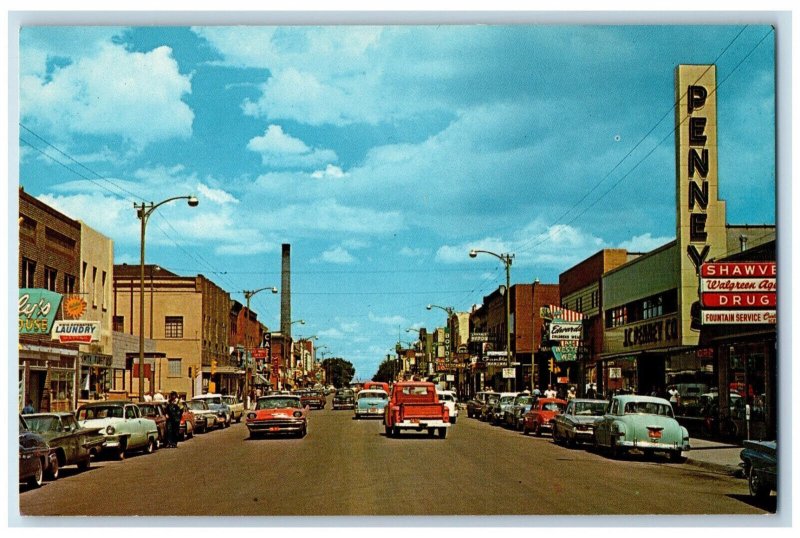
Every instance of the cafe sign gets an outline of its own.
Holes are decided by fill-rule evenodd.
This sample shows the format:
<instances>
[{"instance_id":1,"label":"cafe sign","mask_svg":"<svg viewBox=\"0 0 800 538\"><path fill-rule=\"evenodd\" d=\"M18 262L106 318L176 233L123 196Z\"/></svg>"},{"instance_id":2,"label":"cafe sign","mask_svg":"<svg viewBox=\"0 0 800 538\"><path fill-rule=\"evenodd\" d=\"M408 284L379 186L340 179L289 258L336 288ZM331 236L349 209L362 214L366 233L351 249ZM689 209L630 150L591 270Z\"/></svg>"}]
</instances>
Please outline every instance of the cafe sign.
<instances>
[{"instance_id":1,"label":"cafe sign","mask_svg":"<svg viewBox=\"0 0 800 538\"><path fill-rule=\"evenodd\" d=\"M100 341L100 322L96 321L87 321L59 320L54 323L51 336L53 340L57 340L61 343L79 343L86 344Z\"/></svg>"},{"instance_id":2,"label":"cafe sign","mask_svg":"<svg viewBox=\"0 0 800 538\"><path fill-rule=\"evenodd\" d=\"M44 335L49 334L54 320L62 299L62 295L45 289L29 288L21 288L19 292L19 335Z\"/></svg>"}]
</instances>

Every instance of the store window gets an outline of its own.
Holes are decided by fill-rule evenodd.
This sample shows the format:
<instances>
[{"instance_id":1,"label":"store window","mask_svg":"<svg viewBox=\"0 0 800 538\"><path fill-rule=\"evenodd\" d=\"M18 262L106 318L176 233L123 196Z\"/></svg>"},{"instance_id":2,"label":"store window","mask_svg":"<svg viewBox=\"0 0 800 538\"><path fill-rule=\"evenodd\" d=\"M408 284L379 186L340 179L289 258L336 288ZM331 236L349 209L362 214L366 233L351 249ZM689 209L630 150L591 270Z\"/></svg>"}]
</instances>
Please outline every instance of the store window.
<instances>
[{"instance_id":1,"label":"store window","mask_svg":"<svg viewBox=\"0 0 800 538\"><path fill-rule=\"evenodd\" d=\"M729 383L731 414L732 418L741 420L745 419L745 405L751 405L751 421L764 421L766 406L766 362L765 349L763 343L734 345L730 347Z\"/></svg>"},{"instance_id":2,"label":"store window","mask_svg":"<svg viewBox=\"0 0 800 538\"><path fill-rule=\"evenodd\" d=\"M74 386L73 384L74 376L74 372L70 371L65 371L51 370L49 375L50 379L51 400L51 411L67 411L72 409L72 402Z\"/></svg>"},{"instance_id":3,"label":"store window","mask_svg":"<svg viewBox=\"0 0 800 538\"><path fill-rule=\"evenodd\" d=\"M675 415L689 417L701 417L708 413L708 408L713 402L712 392L716 390L717 382L717 375L714 365L714 359L713 350L708 347L668 356L665 360L665 375L668 386L674 386L678 391L678 403L675 407Z\"/></svg>"}]
</instances>

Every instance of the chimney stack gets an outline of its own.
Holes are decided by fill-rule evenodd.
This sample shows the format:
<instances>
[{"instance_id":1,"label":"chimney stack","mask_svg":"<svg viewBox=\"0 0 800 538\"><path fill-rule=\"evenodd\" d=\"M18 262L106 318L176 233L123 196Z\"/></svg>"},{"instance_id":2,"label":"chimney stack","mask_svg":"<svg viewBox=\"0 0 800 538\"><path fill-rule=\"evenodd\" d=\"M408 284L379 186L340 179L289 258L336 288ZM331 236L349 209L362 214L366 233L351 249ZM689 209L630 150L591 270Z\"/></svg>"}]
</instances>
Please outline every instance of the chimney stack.
<instances>
[{"instance_id":1,"label":"chimney stack","mask_svg":"<svg viewBox=\"0 0 800 538\"><path fill-rule=\"evenodd\" d=\"M290 258L290 244L285 244L282 244L282 261L281 284L281 318L280 325L281 333L287 338L291 338L291 281Z\"/></svg>"}]
</instances>

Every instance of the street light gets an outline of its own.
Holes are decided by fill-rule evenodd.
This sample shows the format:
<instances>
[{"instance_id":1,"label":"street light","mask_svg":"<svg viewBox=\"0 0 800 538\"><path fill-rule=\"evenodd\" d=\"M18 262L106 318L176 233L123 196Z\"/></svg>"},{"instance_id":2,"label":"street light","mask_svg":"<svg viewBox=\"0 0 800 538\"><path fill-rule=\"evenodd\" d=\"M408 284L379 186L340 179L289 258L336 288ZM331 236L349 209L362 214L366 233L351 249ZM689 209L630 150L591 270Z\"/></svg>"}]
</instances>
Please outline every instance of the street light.
<instances>
[{"instance_id":1,"label":"street light","mask_svg":"<svg viewBox=\"0 0 800 538\"><path fill-rule=\"evenodd\" d=\"M278 289L273 286L271 287L265 287L254 290L243 290L241 293L245 296L246 300L245 334L245 371L243 393L243 400L247 401L249 397L248 377L250 365L250 352L249 331L248 331L250 319L250 301L251 297L262 291L269 289L274 294L278 294Z\"/></svg>"},{"instance_id":2,"label":"street light","mask_svg":"<svg viewBox=\"0 0 800 538\"><path fill-rule=\"evenodd\" d=\"M144 401L144 310L145 250L146 225L149 218L155 209L164 204L175 200L186 199L189 207L195 207L199 204L199 200L193 195L168 198L156 204L143 202L139 204L134 203L134 207L137 211L137 216L141 221L140 246L140 301L139 324L139 401Z\"/></svg>"},{"instance_id":3,"label":"street light","mask_svg":"<svg viewBox=\"0 0 800 538\"><path fill-rule=\"evenodd\" d=\"M504 263L506 272L506 291L505 295L506 303L506 348L507 366L511 369L512 361L510 343L511 328L510 327L510 268L515 254L497 254L493 252L484 250L471 249L469 252L469 257L474 258L480 253L485 253L493 256L499 259ZM507 390L511 392L511 379L509 378L507 382Z\"/></svg>"}]
</instances>

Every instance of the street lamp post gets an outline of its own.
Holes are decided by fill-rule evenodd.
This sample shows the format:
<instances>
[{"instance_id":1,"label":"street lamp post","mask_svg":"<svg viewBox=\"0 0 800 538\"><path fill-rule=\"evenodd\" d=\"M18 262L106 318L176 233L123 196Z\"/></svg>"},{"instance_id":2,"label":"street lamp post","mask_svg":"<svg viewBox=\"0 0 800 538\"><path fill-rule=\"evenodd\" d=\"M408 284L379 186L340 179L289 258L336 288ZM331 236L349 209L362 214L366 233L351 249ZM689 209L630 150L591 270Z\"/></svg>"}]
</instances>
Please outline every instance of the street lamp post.
<instances>
[{"instance_id":1,"label":"street lamp post","mask_svg":"<svg viewBox=\"0 0 800 538\"><path fill-rule=\"evenodd\" d=\"M265 287L254 290L243 290L242 293L246 299L245 335L245 370L243 392L243 399L247 404L249 410L249 388L248 377L251 359L251 347L249 339L250 309L250 303L251 297L262 291L269 289L274 294L278 294L278 288L274 287Z\"/></svg>"},{"instance_id":2,"label":"street lamp post","mask_svg":"<svg viewBox=\"0 0 800 538\"><path fill-rule=\"evenodd\" d=\"M144 401L144 312L145 250L146 225L149 218L155 209L164 204L175 200L186 199L189 207L195 207L199 204L199 200L193 195L187 195L168 198L156 204L143 202L139 204L134 203L134 207L137 211L137 215L141 222L140 245L140 294L139 331L139 401Z\"/></svg>"},{"instance_id":3,"label":"street lamp post","mask_svg":"<svg viewBox=\"0 0 800 538\"><path fill-rule=\"evenodd\" d=\"M478 253L485 253L493 256L499 259L504 263L506 272L506 321L506 347L507 367L512 368L512 361L510 341L511 330L510 325L510 268L515 254L497 254L493 252L484 250L470 249L469 256L474 259ZM509 378L507 382L507 390L511 392L511 379Z\"/></svg>"},{"instance_id":4,"label":"street lamp post","mask_svg":"<svg viewBox=\"0 0 800 538\"><path fill-rule=\"evenodd\" d=\"M445 331L446 339L444 347L445 349L445 354L446 364L449 362L450 352L449 346L451 345L450 336L450 322L452 317L454 313L454 309L448 306L446 307L441 306L432 304L427 304L427 310L432 310L433 308L437 308L446 312L447 314L447 323L445 327Z\"/></svg>"}]
</instances>

